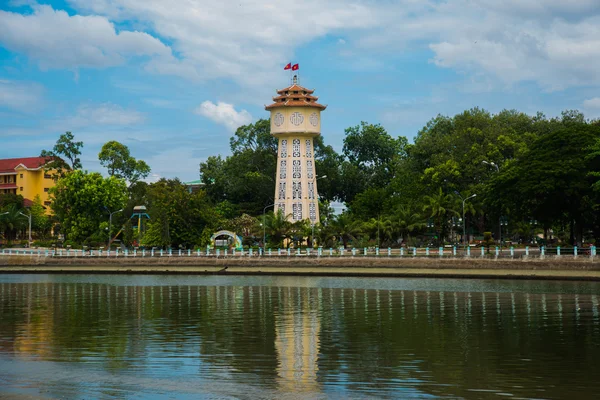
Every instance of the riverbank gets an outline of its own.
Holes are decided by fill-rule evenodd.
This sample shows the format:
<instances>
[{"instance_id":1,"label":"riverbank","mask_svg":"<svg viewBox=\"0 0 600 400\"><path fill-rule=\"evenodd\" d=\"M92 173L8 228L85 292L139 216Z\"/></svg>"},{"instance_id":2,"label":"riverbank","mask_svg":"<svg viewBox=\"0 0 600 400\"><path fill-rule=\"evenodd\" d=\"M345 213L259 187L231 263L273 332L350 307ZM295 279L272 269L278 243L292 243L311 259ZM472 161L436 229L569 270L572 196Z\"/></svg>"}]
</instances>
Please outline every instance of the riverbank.
<instances>
[{"instance_id":1,"label":"riverbank","mask_svg":"<svg viewBox=\"0 0 600 400\"><path fill-rule=\"evenodd\" d=\"M496 258L380 257L246 257L157 257L153 258L129 257L112 258L90 257L54 257L24 256L0 256L0 273L70 273L93 274L99 273L120 274L216 274L239 275L294 275L317 276L362 276L419 277L535 279L580 280L600 281L600 263L589 257L574 258L570 257L520 258Z\"/></svg>"}]
</instances>

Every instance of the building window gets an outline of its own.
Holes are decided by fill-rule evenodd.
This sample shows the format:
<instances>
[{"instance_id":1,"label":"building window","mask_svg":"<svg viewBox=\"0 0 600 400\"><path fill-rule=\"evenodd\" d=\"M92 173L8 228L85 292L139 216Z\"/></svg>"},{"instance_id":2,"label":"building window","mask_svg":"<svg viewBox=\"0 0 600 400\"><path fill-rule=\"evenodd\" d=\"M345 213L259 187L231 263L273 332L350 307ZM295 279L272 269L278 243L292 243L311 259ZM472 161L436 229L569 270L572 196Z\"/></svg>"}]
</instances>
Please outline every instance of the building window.
<instances>
[{"instance_id":1,"label":"building window","mask_svg":"<svg viewBox=\"0 0 600 400\"><path fill-rule=\"evenodd\" d=\"M22 192L23 191L23 187L20 187L20 191Z\"/></svg>"},{"instance_id":2,"label":"building window","mask_svg":"<svg viewBox=\"0 0 600 400\"><path fill-rule=\"evenodd\" d=\"M283 158L287 158L287 139L282 139L280 145L281 157Z\"/></svg>"},{"instance_id":3,"label":"building window","mask_svg":"<svg viewBox=\"0 0 600 400\"><path fill-rule=\"evenodd\" d=\"M292 147L293 153L293 157L300 157L300 140L298 139L293 139L293 149Z\"/></svg>"},{"instance_id":4,"label":"building window","mask_svg":"<svg viewBox=\"0 0 600 400\"><path fill-rule=\"evenodd\" d=\"M292 205L293 209L293 219L297 221L298 220L302 220L302 204L300 203L296 203Z\"/></svg>"},{"instance_id":5,"label":"building window","mask_svg":"<svg viewBox=\"0 0 600 400\"><path fill-rule=\"evenodd\" d=\"M49 174L44 174L44 179L52 179L52 176Z\"/></svg>"},{"instance_id":6,"label":"building window","mask_svg":"<svg viewBox=\"0 0 600 400\"><path fill-rule=\"evenodd\" d=\"M49 190L49 188L44 188L44 192L48 192Z\"/></svg>"},{"instance_id":7,"label":"building window","mask_svg":"<svg viewBox=\"0 0 600 400\"><path fill-rule=\"evenodd\" d=\"M307 140L306 141L306 157L308 158L312 158L312 146L311 142L313 142L309 139Z\"/></svg>"},{"instance_id":8,"label":"building window","mask_svg":"<svg viewBox=\"0 0 600 400\"><path fill-rule=\"evenodd\" d=\"M315 198L314 191L314 182L308 182L308 197L309 199L313 199Z\"/></svg>"},{"instance_id":9,"label":"building window","mask_svg":"<svg viewBox=\"0 0 600 400\"><path fill-rule=\"evenodd\" d=\"M301 199L302 197L302 191L301 182L293 182L293 189L292 198L295 199Z\"/></svg>"},{"instance_id":10,"label":"building window","mask_svg":"<svg viewBox=\"0 0 600 400\"><path fill-rule=\"evenodd\" d=\"M281 160L280 165L280 179L286 179L287 175L286 171L287 167L287 161L285 160Z\"/></svg>"},{"instance_id":11,"label":"building window","mask_svg":"<svg viewBox=\"0 0 600 400\"><path fill-rule=\"evenodd\" d=\"M278 206L278 210L279 212L280 210L285 218L285 203L279 203Z\"/></svg>"},{"instance_id":12,"label":"building window","mask_svg":"<svg viewBox=\"0 0 600 400\"><path fill-rule=\"evenodd\" d=\"M301 165L300 160L293 160L293 169L292 173L293 173L292 177L295 179L300 179L301 177Z\"/></svg>"},{"instance_id":13,"label":"building window","mask_svg":"<svg viewBox=\"0 0 600 400\"><path fill-rule=\"evenodd\" d=\"M309 204L309 217L312 222L316 221L316 206L314 202Z\"/></svg>"},{"instance_id":14,"label":"building window","mask_svg":"<svg viewBox=\"0 0 600 400\"><path fill-rule=\"evenodd\" d=\"M285 182L281 182L280 184L279 182L279 190L278 199L283 200L281 199L285 199L286 191L286 184Z\"/></svg>"},{"instance_id":15,"label":"building window","mask_svg":"<svg viewBox=\"0 0 600 400\"><path fill-rule=\"evenodd\" d=\"M23 174L20 174L20 179L23 179Z\"/></svg>"},{"instance_id":16,"label":"building window","mask_svg":"<svg viewBox=\"0 0 600 400\"><path fill-rule=\"evenodd\" d=\"M50 206L51 204L51 202L49 201L45 201L44 204L46 206Z\"/></svg>"},{"instance_id":17,"label":"building window","mask_svg":"<svg viewBox=\"0 0 600 400\"><path fill-rule=\"evenodd\" d=\"M313 179L314 177L313 166L313 162L312 160L308 160L307 163L307 176L309 179Z\"/></svg>"}]
</instances>

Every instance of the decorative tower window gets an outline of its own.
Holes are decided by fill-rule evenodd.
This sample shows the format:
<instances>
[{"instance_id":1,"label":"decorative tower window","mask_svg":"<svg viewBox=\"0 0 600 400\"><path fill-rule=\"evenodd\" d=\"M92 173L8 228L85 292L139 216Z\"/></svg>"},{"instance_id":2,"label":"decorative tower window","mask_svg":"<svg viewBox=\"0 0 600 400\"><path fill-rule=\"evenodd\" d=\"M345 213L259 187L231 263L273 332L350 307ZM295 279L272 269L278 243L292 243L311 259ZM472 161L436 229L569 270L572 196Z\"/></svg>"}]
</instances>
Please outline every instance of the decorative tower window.
<instances>
[{"instance_id":1,"label":"decorative tower window","mask_svg":"<svg viewBox=\"0 0 600 400\"><path fill-rule=\"evenodd\" d=\"M290 117L290 121L293 125L298 126L303 123L304 119L304 116L299 112L293 112ZM294 98L294 100L298 101L300 99L298 98Z\"/></svg>"},{"instance_id":2,"label":"decorative tower window","mask_svg":"<svg viewBox=\"0 0 600 400\"><path fill-rule=\"evenodd\" d=\"M302 220L302 204L300 203L294 203L292 206L293 215L293 219L297 221L298 220Z\"/></svg>"},{"instance_id":3,"label":"decorative tower window","mask_svg":"<svg viewBox=\"0 0 600 400\"><path fill-rule=\"evenodd\" d=\"M292 177L295 179L300 179L301 177L301 164L300 160L293 160L292 175L293 173Z\"/></svg>"},{"instance_id":4,"label":"decorative tower window","mask_svg":"<svg viewBox=\"0 0 600 400\"><path fill-rule=\"evenodd\" d=\"M308 197L309 199L313 199L315 198L314 187L314 182L308 182Z\"/></svg>"},{"instance_id":5,"label":"decorative tower window","mask_svg":"<svg viewBox=\"0 0 600 400\"><path fill-rule=\"evenodd\" d=\"M309 179L313 179L314 177L313 166L313 162L312 160L308 160L307 163L307 176Z\"/></svg>"},{"instance_id":6,"label":"decorative tower window","mask_svg":"<svg viewBox=\"0 0 600 400\"><path fill-rule=\"evenodd\" d=\"M280 176L279 174L280 179L286 179L287 175L286 171L287 167L287 161L285 160L281 160L280 165Z\"/></svg>"},{"instance_id":7,"label":"decorative tower window","mask_svg":"<svg viewBox=\"0 0 600 400\"><path fill-rule=\"evenodd\" d=\"M285 199L286 191L286 183L284 182L280 182L279 184L279 188L278 199L283 200Z\"/></svg>"},{"instance_id":8,"label":"decorative tower window","mask_svg":"<svg viewBox=\"0 0 600 400\"><path fill-rule=\"evenodd\" d=\"M292 192L293 190L292 197L294 199L301 199L302 197L302 189L301 182L293 182L292 185Z\"/></svg>"},{"instance_id":9,"label":"decorative tower window","mask_svg":"<svg viewBox=\"0 0 600 400\"><path fill-rule=\"evenodd\" d=\"M293 146L292 148L293 152L292 156L295 157L300 157L300 140L298 139L293 139Z\"/></svg>"},{"instance_id":10,"label":"decorative tower window","mask_svg":"<svg viewBox=\"0 0 600 400\"><path fill-rule=\"evenodd\" d=\"M316 219L316 204L313 202L309 204L309 216L310 220L314 222Z\"/></svg>"},{"instance_id":11,"label":"decorative tower window","mask_svg":"<svg viewBox=\"0 0 600 400\"><path fill-rule=\"evenodd\" d=\"M308 139L305 141L306 145L306 157L308 158L312 158L312 141L309 139Z\"/></svg>"},{"instance_id":12,"label":"decorative tower window","mask_svg":"<svg viewBox=\"0 0 600 400\"><path fill-rule=\"evenodd\" d=\"M287 158L287 139L282 139L281 142L280 146L281 148L281 157L283 158Z\"/></svg>"}]
</instances>

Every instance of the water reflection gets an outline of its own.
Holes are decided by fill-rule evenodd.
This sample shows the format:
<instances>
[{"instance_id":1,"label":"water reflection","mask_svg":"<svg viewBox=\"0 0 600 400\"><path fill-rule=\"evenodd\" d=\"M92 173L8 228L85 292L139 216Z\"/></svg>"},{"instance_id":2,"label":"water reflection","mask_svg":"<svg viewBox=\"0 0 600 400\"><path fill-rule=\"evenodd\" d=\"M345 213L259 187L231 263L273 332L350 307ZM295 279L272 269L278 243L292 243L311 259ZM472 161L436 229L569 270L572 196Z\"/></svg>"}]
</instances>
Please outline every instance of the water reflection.
<instances>
[{"instance_id":1,"label":"water reflection","mask_svg":"<svg viewBox=\"0 0 600 400\"><path fill-rule=\"evenodd\" d=\"M150 284L135 285L135 279L126 285L65 277L56 282L42 281L25 283L4 280L0 285L0 393L43 394L45 390L55 397L101 397L114 392L120 397L190 396L283 397L293 392L302 397L333 394L344 397L389 396L469 397L490 393L527 397L560 398L589 397L600 391L599 374L600 319L596 284L583 285L578 292L568 283L537 283L536 290L527 290L529 283L514 283L514 291L488 292L488 283L469 282L465 290L435 290L398 280L398 289L390 288L388 279L379 286L339 288L339 282L295 280L302 285L293 286L289 280L240 278L222 285L179 281L174 284L160 285L160 277Z\"/></svg>"}]
</instances>

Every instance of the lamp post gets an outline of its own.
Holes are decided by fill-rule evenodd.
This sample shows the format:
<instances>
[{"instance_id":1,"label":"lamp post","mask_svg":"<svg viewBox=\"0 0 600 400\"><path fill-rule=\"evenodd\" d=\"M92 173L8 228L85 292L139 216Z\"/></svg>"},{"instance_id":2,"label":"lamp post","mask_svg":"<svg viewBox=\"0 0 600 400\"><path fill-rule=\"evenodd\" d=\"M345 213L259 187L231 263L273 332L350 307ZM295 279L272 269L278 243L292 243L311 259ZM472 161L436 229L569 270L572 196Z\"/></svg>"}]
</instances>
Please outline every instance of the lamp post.
<instances>
[{"instance_id":1,"label":"lamp post","mask_svg":"<svg viewBox=\"0 0 600 400\"><path fill-rule=\"evenodd\" d=\"M493 167L495 168L497 173L499 173L499 167L496 163L492 162L489 162L485 160L483 160L482 163ZM500 215L499 220L499 237L501 240L501 219L502 217ZM500 247L502 247L502 244L500 239Z\"/></svg>"},{"instance_id":2,"label":"lamp post","mask_svg":"<svg viewBox=\"0 0 600 400\"><path fill-rule=\"evenodd\" d=\"M23 213L19 211L18 213L27 218L28 218L28 224L29 222L28 229L28 248L31 248L31 236L32 220L32 216L30 212L29 215Z\"/></svg>"},{"instance_id":3,"label":"lamp post","mask_svg":"<svg viewBox=\"0 0 600 400\"><path fill-rule=\"evenodd\" d=\"M265 217L266 209L275 205L275 203L274 203L264 207L263 212L263 251L263 253L266 247L266 228Z\"/></svg>"},{"instance_id":4,"label":"lamp post","mask_svg":"<svg viewBox=\"0 0 600 400\"><path fill-rule=\"evenodd\" d=\"M457 191L455 193L461 198L462 202L462 213L463 233L463 245L466 247L465 239L466 233L465 210L465 202L468 200L477 196L477 194L474 194L466 198L463 198L461 194Z\"/></svg>"},{"instance_id":5,"label":"lamp post","mask_svg":"<svg viewBox=\"0 0 600 400\"><path fill-rule=\"evenodd\" d=\"M314 228L315 224L313 219L311 219L311 224L312 232L311 239L314 243ZM323 176L313 178L313 187L315 181L320 179L327 178L327 175L323 175ZM315 197L316 199L315 193L314 186L313 189L313 197L312 201L314 207L315 204ZM315 218L316 216L316 206L315 208Z\"/></svg>"},{"instance_id":6,"label":"lamp post","mask_svg":"<svg viewBox=\"0 0 600 400\"><path fill-rule=\"evenodd\" d=\"M110 252L111 237L112 227L112 215L123 211L123 209L120 209L113 212L110 212L110 210L107 209L107 211L109 211L109 223L108 240L108 244L107 248Z\"/></svg>"}]
</instances>

